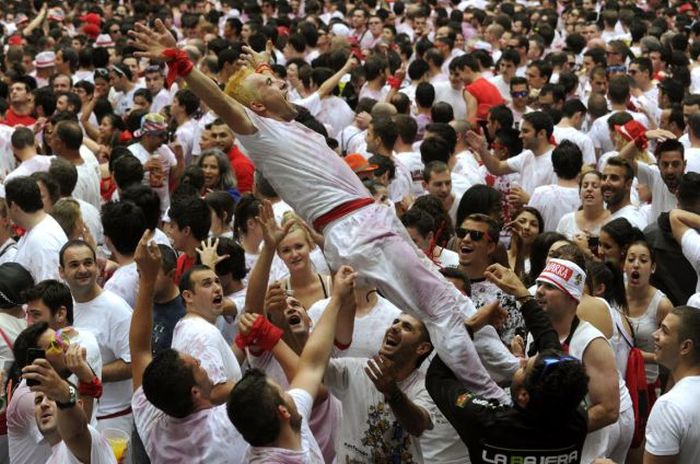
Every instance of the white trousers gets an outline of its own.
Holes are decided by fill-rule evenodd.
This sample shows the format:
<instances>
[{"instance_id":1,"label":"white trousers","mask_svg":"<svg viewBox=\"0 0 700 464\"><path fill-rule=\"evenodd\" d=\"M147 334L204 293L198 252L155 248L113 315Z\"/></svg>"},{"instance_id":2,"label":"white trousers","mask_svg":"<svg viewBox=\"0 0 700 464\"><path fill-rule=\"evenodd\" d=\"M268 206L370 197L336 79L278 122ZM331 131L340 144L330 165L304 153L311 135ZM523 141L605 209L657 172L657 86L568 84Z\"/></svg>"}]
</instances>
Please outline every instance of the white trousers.
<instances>
[{"instance_id":1,"label":"white trousers","mask_svg":"<svg viewBox=\"0 0 700 464\"><path fill-rule=\"evenodd\" d=\"M431 342L442 359L471 391L484 397L507 401L507 395L491 378L483 367L472 342L464 326L464 314L473 314L475 310L472 301L464 296L433 267L428 259L414 244L403 226L390 208L382 205L371 204L331 223L324 229L325 243L324 250L331 269L336 270L342 265L350 265L358 272L363 284L377 287L384 296L400 309L422 321L430 334Z\"/></svg>"}]
</instances>

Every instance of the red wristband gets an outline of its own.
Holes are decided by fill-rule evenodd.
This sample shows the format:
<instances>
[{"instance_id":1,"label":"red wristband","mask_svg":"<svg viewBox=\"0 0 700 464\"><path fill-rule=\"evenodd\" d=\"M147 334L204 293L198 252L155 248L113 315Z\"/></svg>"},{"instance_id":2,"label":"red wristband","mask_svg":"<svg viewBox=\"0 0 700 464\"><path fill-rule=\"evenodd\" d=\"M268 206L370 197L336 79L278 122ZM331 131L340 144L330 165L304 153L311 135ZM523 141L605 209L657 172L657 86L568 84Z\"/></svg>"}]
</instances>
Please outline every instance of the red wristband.
<instances>
[{"instance_id":1,"label":"red wristband","mask_svg":"<svg viewBox=\"0 0 700 464\"><path fill-rule=\"evenodd\" d=\"M98 399L102 396L103 390L103 386L99 378L95 376L90 383L79 382L78 388L81 396L85 396L94 398Z\"/></svg>"},{"instance_id":2,"label":"red wristband","mask_svg":"<svg viewBox=\"0 0 700 464\"><path fill-rule=\"evenodd\" d=\"M243 349L250 345L254 345L265 351L271 350L277 343L283 334L283 330L277 327L263 316L259 316L254 322L248 335L238 334L235 340L236 345L241 349Z\"/></svg>"},{"instance_id":3,"label":"red wristband","mask_svg":"<svg viewBox=\"0 0 700 464\"><path fill-rule=\"evenodd\" d=\"M168 73L166 77L166 85L168 89L176 79L178 77L185 77L193 70L194 66L186 53L182 50L174 48L171 48L164 50L163 55L165 57L168 64Z\"/></svg>"},{"instance_id":4,"label":"red wristband","mask_svg":"<svg viewBox=\"0 0 700 464\"><path fill-rule=\"evenodd\" d=\"M255 69L256 74L257 73L262 73L266 72L273 73L272 67L268 64L266 63L262 63L258 65L257 65Z\"/></svg>"},{"instance_id":5,"label":"red wristband","mask_svg":"<svg viewBox=\"0 0 700 464\"><path fill-rule=\"evenodd\" d=\"M400 89L402 82L400 79L394 76L390 76L386 79L388 84L391 88L396 90Z\"/></svg>"}]
</instances>

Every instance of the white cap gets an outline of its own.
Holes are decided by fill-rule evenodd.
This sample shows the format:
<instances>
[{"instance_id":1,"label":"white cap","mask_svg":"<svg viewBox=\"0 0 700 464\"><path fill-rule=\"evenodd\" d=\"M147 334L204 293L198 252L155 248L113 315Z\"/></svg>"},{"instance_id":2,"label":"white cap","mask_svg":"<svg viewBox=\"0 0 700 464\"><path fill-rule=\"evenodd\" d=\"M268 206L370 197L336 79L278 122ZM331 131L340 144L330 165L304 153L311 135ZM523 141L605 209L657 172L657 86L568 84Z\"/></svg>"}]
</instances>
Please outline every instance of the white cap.
<instances>
[{"instance_id":1,"label":"white cap","mask_svg":"<svg viewBox=\"0 0 700 464\"><path fill-rule=\"evenodd\" d=\"M56 65L56 56L54 52L50 51L46 51L36 54L35 65L38 68L45 68L52 67Z\"/></svg>"},{"instance_id":2,"label":"white cap","mask_svg":"<svg viewBox=\"0 0 700 464\"><path fill-rule=\"evenodd\" d=\"M560 259L548 259L546 266L537 279L537 283L544 283L552 285L570 296L579 302L583 294L586 277L586 273L577 265L571 261Z\"/></svg>"}]
</instances>

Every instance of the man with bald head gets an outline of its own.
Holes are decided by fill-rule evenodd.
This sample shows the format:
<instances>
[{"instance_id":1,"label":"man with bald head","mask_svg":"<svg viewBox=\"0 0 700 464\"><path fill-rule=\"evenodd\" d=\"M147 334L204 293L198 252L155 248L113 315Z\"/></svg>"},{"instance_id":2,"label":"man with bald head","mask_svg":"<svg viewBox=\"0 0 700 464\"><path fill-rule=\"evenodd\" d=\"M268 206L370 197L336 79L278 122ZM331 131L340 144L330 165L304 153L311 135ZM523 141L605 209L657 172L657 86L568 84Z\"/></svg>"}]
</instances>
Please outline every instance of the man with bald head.
<instances>
[{"instance_id":1,"label":"man with bald head","mask_svg":"<svg viewBox=\"0 0 700 464\"><path fill-rule=\"evenodd\" d=\"M160 20L156 20L156 26L152 30L139 25L131 34L142 57L166 58L169 64L196 94L231 127L255 164L282 199L290 205L302 219L325 236L324 252L331 268L338 270L342 264L350 265L360 274L358 283L379 288L379 292L408 313L423 321L440 356L461 380L489 399L507 400L503 391L487 374L473 375L480 360L464 326L464 317L476 313L473 303L447 282L416 247L392 210L376 203L350 167L327 146L325 138L295 121L297 110L288 99L288 84L273 75L267 56L245 48L251 67L244 67L231 78L224 94L213 81L194 67L191 61L176 48L176 42Z\"/></svg>"}]
</instances>

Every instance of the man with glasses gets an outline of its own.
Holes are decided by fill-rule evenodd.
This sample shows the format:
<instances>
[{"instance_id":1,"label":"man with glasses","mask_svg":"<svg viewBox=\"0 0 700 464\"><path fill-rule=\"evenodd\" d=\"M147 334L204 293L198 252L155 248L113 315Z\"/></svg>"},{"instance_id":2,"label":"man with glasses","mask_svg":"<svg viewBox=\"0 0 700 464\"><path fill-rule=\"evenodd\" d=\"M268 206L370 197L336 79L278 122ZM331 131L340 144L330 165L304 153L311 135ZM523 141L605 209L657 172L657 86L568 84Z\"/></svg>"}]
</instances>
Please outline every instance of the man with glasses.
<instances>
[{"instance_id":1,"label":"man with glasses","mask_svg":"<svg viewBox=\"0 0 700 464\"><path fill-rule=\"evenodd\" d=\"M524 324L522 316L518 310L515 299L512 295L505 294L493 283L485 279L486 270L494 261L493 256L496 251L501 230L500 225L492 218L483 214L470 214L456 231L459 238L459 263L471 281L471 298L478 309L493 301L499 301L502 307L508 314L505 322L499 331L499 335L504 343L509 346L516 333L522 329Z\"/></svg>"},{"instance_id":2,"label":"man with glasses","mask_svg":"<svg viewBox=\"0 0 700 464\"><path fill-rule=\"evenodd\" d=\"M510 390L514 406L499 406L479 396L462 384L437 355L427 371L426 388L436 404L466 444L473 462L538 462L579 463L587 429L586 415L580 405L588 390L588 378L580 361L561 352L561 345L549 319L512 270L494 263L484 273L491 283L522 303L521 312L539 354L528 359L514 375ZM472 325L472 330L478 333L479 325Z\"/></svg>"},{"instance_id":3,"label":"man with glasses","mask_svg":"<svg viewBox=\"0 0 700 464\"><path fill-rule=\"evenodd\" d=\"M528 82L526 78L516 76L511 79L510 84L510 102L509 106L513 113L514 126L519 127L522 120L522 116L535 110L527 105L530 91Z\"/></svg>"}]
</instances>

